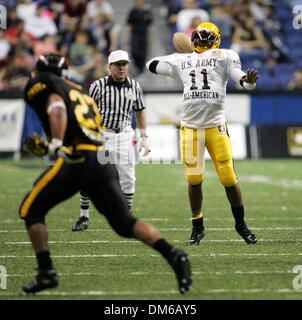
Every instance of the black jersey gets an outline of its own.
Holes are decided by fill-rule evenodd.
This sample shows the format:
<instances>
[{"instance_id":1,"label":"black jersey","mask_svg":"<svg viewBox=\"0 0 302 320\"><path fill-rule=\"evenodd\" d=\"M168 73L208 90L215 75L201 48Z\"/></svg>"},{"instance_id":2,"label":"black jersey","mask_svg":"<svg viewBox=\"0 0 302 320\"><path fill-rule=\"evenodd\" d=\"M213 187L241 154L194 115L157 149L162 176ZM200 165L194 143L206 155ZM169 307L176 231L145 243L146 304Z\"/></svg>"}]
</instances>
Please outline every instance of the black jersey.
<instances>
[{"instance_id":1,"label":"black jersey","mask_svg":"<svg viewBox=\"0 0 302 320\"><path fill-rule=\"evenodd\" d=\"M101 116L94 100L89 95L82 86L71 81L60 77L54 74L41 72L36 74L30 79L25 88L25 100L36 112L42 124L43 129L49 140L51 136L49 118L45 108L48 101L50 94L55 93L61 96L65 103L67 111L67 126L64 138L63 145L67 146L71 145L75 137L81 137L83 142L92 143L97 145L101 145L104 143L104 139L101 133Z\"/></svg>"}]
</instances>

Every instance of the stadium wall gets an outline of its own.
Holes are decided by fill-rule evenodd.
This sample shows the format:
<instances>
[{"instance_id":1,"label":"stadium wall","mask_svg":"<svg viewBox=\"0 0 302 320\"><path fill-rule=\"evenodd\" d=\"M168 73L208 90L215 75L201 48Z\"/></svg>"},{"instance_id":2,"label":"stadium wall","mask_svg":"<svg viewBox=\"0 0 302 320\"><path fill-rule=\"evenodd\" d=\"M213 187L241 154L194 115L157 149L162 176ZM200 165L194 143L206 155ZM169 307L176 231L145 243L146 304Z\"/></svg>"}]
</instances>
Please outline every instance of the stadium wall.
<instances>
[{"instance_id":1,"label":"stadium wall","mask_svg":"<svg viewBox=\"0 0 302 320\"><path fill-rule=\"evenodd\" d=\"M226 104L226 116L235 159L256 158L291 158L302 157L302 93L262 93L256 92L251 94L234 93L228 94ZM180 161L180 155L178 142L179 136L178 130L181 108L182 96L180 92L161 93L148 91L145 95L147 108L146 113L151 149L150 157L140 160L155 163L174 161ZM24 104L21 93L13 94L6 94L0 93L0 151L1 155L22 153L22 142L25 136L34 132L42 134L41 125L34 111ZM205 158L209 158L208 153Z\"/></svg>"}]
</instances>

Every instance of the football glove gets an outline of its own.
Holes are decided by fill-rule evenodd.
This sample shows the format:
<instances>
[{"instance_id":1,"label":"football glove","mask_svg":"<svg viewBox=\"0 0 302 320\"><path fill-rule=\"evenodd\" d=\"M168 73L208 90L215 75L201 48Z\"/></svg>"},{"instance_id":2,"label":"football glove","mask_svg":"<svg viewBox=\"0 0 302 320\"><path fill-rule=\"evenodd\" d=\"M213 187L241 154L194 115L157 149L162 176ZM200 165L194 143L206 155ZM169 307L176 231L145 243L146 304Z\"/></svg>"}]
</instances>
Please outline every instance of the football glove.
<instances>
[{"instance_id":1,"label":"football glove","mask_svg":"<svg viewBox=\"0 0 302 320\"><path fill-rule=\"evenodd\" d=\"M64 146L62 146L56 151L56 155L63 158L67 164L68 163L74 164L83 163L85 160L85 158L82 153L78 151L73 148L68 148Z\"/></svg>"},{"instance_id":2,"label":"football glove","mask_svg":"<svg viewBox=\"0 0 302 320\"><path fill-rule=\"evenodd\" d=\"M44 140L44 139L40 137L37 133L34 133L34 136L26 136L23 143L24 149L25 150L37 156L41 156L39 157L46 155L48 152L48 145Z\"/></svg>"},{"instance_id":3,"label":"football glove","mask_svg":"<svg viewBox=\"0 0 302 320\"><path fill-rule=\"evenodd\" d=\"M37 156L43 156L47 154L47 153L51 156L55 155L64 159L68 163L81 163L85 161L85 157L78 151L73 148L68 148L62 145L62 140L55 138L53 138L49 144L42 138L36 133L34 133L34 136L27 136L24 141L24 150L32 153Z\"/></svg>"}]
</instances>

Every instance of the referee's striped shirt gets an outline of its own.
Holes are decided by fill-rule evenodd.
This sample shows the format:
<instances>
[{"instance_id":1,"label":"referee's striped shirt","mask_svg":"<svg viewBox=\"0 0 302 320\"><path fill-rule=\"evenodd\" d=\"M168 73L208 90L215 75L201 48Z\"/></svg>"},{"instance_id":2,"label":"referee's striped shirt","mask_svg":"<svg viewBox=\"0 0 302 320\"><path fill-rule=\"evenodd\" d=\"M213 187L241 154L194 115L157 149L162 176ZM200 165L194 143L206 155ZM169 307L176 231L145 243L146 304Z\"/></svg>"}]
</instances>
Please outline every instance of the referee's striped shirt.
<instances>
[{"instance_id":1,"label":"referee's striped shirt","mask_svg":"<svg viewBox=\"0 0 302 320\"><path fill-rule=\"evenodd\" d=\"M140 111L145 109L145 105L143 92L138 82L130 77L127 77L125 83L118 83L114 82L111 76L107 76L94 81L89 88L89 94L96 102L102 116L102 125L109 129L117 130L121 130L127 126L131 125L132 117L132 108L135 111Z\"/></svg>"}]
</instances>

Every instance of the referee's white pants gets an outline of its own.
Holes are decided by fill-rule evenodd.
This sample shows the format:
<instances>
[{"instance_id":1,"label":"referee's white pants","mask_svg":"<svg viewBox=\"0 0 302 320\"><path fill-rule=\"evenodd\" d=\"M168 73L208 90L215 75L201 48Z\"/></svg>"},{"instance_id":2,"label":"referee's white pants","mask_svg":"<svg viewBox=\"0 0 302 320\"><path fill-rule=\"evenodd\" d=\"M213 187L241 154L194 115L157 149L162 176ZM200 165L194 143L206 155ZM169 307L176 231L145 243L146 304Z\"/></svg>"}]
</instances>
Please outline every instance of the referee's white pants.
<instances>
[{"instance_id":1,"label":"referee's white pants","mask_svg":"<svg viewBox=\"0 0 302 320\"><path fill-rule=\"evenodd\" d=\"M131 126L127 126L122 132L118 133L108 130L103 131L106 142L105 146L110 152L110 163L115 164L117 168L119 175L120 183L122 191L126 194L133 194L135 191L135 180L136 182L135 173L135 152L134 137L135 133Z\"/></svg>"}]
</instances>

